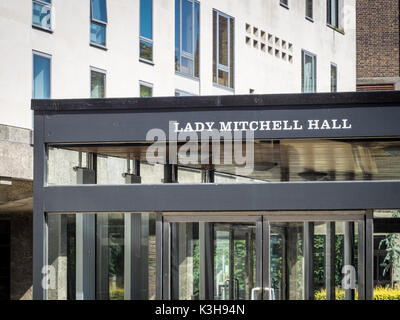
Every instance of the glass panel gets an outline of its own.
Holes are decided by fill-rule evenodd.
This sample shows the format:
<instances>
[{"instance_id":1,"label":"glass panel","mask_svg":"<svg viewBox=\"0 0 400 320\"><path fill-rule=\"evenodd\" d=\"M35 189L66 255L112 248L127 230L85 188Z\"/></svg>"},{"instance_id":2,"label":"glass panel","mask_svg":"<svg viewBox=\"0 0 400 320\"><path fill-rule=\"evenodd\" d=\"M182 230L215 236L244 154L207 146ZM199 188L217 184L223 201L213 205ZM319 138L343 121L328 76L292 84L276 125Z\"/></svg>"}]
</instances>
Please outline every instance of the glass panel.
<instances>
[{"instance_id":1,"label":"glass panel","mask_svg":"<svg viewBox=\"0 0 400 320\"><path fill-rule=\"evenodd\" d=\"M303 53L303 72L302 70L303 76L303 92L307 93L311 92L315 92L315 65L314 56L308 54L304 52Z\"/></svg>"},{"instance_id":2,"label":"glass panel","mask_svg":"<svg viewBox=\"0 0 400 320\"><path fill-rule=\"evenodd\" d=\"M337 92L337 68L336 66L331 64L331 92Z\"/></svg>"},{"instance_id":3,"label":"glass panel","mask_svg":"<svg viewBox=\"0 0 400 320\"><path fill-rule=\"evenodd\" d=\"M106 23L107 21L106 1L107 0L91 0L92 19L95 19Z\"/></svg>"},{"instance_id":4,"label":"glass panel","mask_svg":"<svg viewBox=\"0 0 400 320\"><path fill-rule=\"evenodd\" d=\"M144 37L148 39L152 39L152 0L140 0L140 36Z\"/></svg>"},{"instance_id":5,"label":"glass panel","mask_svg":"<svg viewBox=\"0 0 400 320\"><path fill-rule=\"evenodd\" d=\"M104 98L105 96L105 74L100 72L97 72L92 70L91 73L91 98Z\"/></svg>"},{"instance_id":6,"label":"glass panel","mask_svg":"<svg viewBox=\"0 0 400 320\"><path fill-rule=\"evenodd\" d=\"M33 24L47 29L51 29L51 8L47 6L34 2L33 3Z\"/></svg>"},{"instance_id":7,"label":"glass panel","mask_svg":"<svg viewBox=\"0 0 400 320\"><path fill-rule=\"evenodd\" d=\"M140 41L140 58L150 61L153 61L153 43L142 39Z\"/></svg>"},{"instance_id":8,"label":"glass panel","mask_svg":"<svg viewBox=\"0 0 400 320\"><path fill-rule=\"evenodd\" d=\"M215 11L213 11L213 82L216 83L217 83L217 12Z\"/></svg>"},{"instance_id":9,"label":"glass panel","mask_svg":"<svg viewBox=\"0 0 400 320\"><path fill-rule=\"evenodd\" d=\"M218 46L219 54L218 59L218 63L225 66L228 66L228 52L229 48L228 47L229 43L228 36L228 18L220 15L218 17L218 28L219 26L218 33L218 39L219 41Z\"/></svg>"},{"instance_id":10,"label":"glass panel","mask_svg":"<svg viewBox=\"0 0 400 320\"><path fill-rule=\"evenodd\" d=\"M190 54L193 54L193 5L192 1L182 0L182 50Z\"/></svg>"},{"instance_id":11,"label":"glass panel","mask_svg":"<svg viewBox=\"0 0 400 320\"><path fill-rule=\"evenodd\" d=\"M227 223L171 223L171 271L172 280L171 285L172 299L189 300L196 300L207 295L202 290L212 285L214 289L213 297L207 299L226 300L242 300L251 298L251 289L255 287L256 265L255 224ZM213 275L213 279L203 276L200 269L200 265L214 269L205 271ZM207 243L215 245L208 247Z\"/></svg>"},{"instance_id":12,"label":"glass panel","mask_svg":"<svg viewBox=\"0 0 400 320\"><path fill-rule=\"evenodd\" d=\"M33 99L50 99L50 66L51 60L43 56L33 54L33 59Z\"/></svg>"},{"instance_id":13,"label":"glass panel","mask_svg":"<svg viewBox=\"0 0 400 320\"><path fill-rule=\"evenodd\" d=\"M288 139L279 141L279 149L269 140L256 140L254 144L254 154L246 150L246 146L231 145L231 141L227 139L224 144L216 144L205 150L203 145L192 142L189 144L180 144L177 149L178 167L184 167L188 170L198 171L210 164L208 156L201 159L201 152L214 155L212 161L212 168L215 173L215 181L219 183L281 182L343 181L387 180L400 180L400 141L395 139L371 139L353 140L318 139L296 140ZM48 171L48 183L63 184L75 183L71 177L75 175L73 167L78 165L79 151L83 153L90 152L100 155L125 159L135 157L143 163L143 167L148 166L154 168L158 166L162 167L165 162L166 146L162 143L155 145L149 142L148 144L139 144L97 145L93 146L81 145L70 146L66 145L54 146L49 146ZM272 122L259 120L252 124L267 129L273 126ZM145 176L151 171L146 171L142 176L143 181L161 181L162 173L156 178ZM117 170L111 169L110 174L121 176L122 167ZM336 123L325 123L325 125L348 125L339 119ZM243 152L239 163L234 153L235 150ZM292 122L285 124L283 122L279 125L295 126ZM181 181L178 176L178 181L190 182L186 178ZM320 127L324 124L320 122L316 125ZM234 123L229 126L234 130ZM308 126L306 121L302 126Z\"/></svg>"},{"instance_id":14,"label":"glass panel","mask_svg":"<svg viewBox=\"0 0 400 320\"><path fill-rule=\"evenodd\" d=\"M304 287L304 281L303 277L304 269L303 238L303 223L297 222L284 223L272 222L270 225L270 279L271 291L270 300L301 300L305 297L303 295Z\"/></svg>"},{"instance_id":15,"label":"glass panel","mask_svg":"<svg viewBox=\"0 0 400 320\"><path fill-rule=\"evenodd\" d=\"M230 40L229 44L230 48L230 71L230 79L229 87L234 88L234 64L235 60L234 51L234 19L232 18L229 19L230 25Z\"/></svg>"},{"instance_id":16,"label":"glass panel","mask_svg":"<svg viewBox=\"0 0 400 320\"><path fill-rule=\"evenodd\" d=\"M195 77L199 77L199 70L200 50L200 5L197 1L194 4L194 33L194 62L195 60L194 75Z\"/></svg>"},{"instance_id":17,"label":"glass panel","mask_svg":"<svg viewBox=\"0 0 400 320\"><path fill-rule=\"evenodd\" d=\"M181 31L180 12L180 4L181 0L175 0L175 70L178 71L180 70L180 37Z\"/></svg>"},{"instance_id":18,"label":"glass panel","mask_svg":"<svg viewBox=\"0 0 400 320\"><path fill-rule=\"evenodd\" d=\"M105 46L106 42L106 26L93 22L91 22L91 29L90 42L104 46Z\"/></svg>"},{"instance_id":19,"label":"glass panel","mask_svg":"<svg viewBox=\"0 0 400 320\"><path fill-rule=\"evenodd\" d=\"M306 3L306 17L311 18L312 20L313 16L313 0L307 0Z\"/></svg>"},{"instance_id":20,"label":"glass panel","mask_svg":"<svg viewBox=\"0 0 400 320\"><path fill-rule=\"evenodd\" d=\"M228 72L222 71L223 70L218 70L218 84L222 85L223 86L229 86L229 76Z\"/></svg>"},{"instance_id":21,"label":"glass panel","mask_svg":"<svg viewBox=\"0 0 400 320\"><path fill-rule=\"evenodd\" d=\"M143 85L141 83L140 88L140 97L152 97L152 94L153 88L149 86Z\"/></svg>"},{"instance_id":22,"label":"glass panel","mask_svg":"<svg viewBox=\"0 0 400 320\"><path fill-rule=\"evenodd\" d=\"M182 56L181 59L181 67L180 71L183 73L185 73L191 75L193 74L194 68L193 60Z\"/></svg>"},{"instance_id":23,"label":"glass panel","mask_svg":"<svg viewBox=\"0 0 400 320\"><path fill-rule=\"evenodd\" d=\"M155 213L129 214L118 213L54 214L50 213L47 220L48 232L48 261L53 277L50 281L56 280L47 291L49 300L73 300L83 294L77 290L82 290L82 276L88 278L89 274L82 274L83 270L88 270L87 266L94 266L95 270L89 270L90 274L95 274L96 299L103 300L123 300L126 295L131 299L155 299L156 264ZM92 234L87 232L91 228L96 231ZM82 223L86 223L86 232L82 227ZM126 288L132 288L130 293L125 292ZM125 230L129 231L129 237L125 234ZM131 266L126 271L125 266ZM132 257L125 256L132 253ZM126 282L131 279L129 284Z\"/></svg>"}]
</instances>

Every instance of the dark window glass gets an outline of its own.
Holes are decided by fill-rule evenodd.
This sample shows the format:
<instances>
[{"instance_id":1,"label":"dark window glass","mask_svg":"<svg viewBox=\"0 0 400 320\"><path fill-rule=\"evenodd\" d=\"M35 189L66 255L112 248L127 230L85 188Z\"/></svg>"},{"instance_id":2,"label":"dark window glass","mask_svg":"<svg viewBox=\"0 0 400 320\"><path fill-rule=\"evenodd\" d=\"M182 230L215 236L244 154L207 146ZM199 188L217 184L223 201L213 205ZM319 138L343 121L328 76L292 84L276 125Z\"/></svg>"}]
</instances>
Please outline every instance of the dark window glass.
<instances>
[{"instance_id":1,"label":"dark window glass","mask_svg":"<svg viewBox=\"0 0 400 320\"><path fill-rule=\"evenodd\" d=\"M199 48L200 46L199 42L200 38L200 6L198 2L190 0L175 0L175 70L192 76L199 77Z\"/></svg>"},{"instance_id":2,"label":"dark window glass","mask_svg":"<svg viewBox=\"0 0 400 320\"><path fill-rule=\"evenodd\" d=\"M288 7L288 0L280 0L280 4L285 7Z\"/></svg>"},{"instance_id":3,"label":"dark window glass","mask_svg":"<svg viewBox=\"0 0 400 320\"><path fill-rule=\"evenodd\" d=\"M331 92L337 92L337 66L333 64L331 64Z\"/></svg>"},{"instance_id":4,"label":"dark window glass","mask_svg":"<svg viewBox=\"0 0 400 320\"><path fill-rule=\"evenodd\" d=\"M339 27L339 0L327 0L327 23L337 28Z\"/></svg>"},{"instance_id":5,"label":"dark window glass","mask_svg":"<svg viewBox=\"0 0 400 320\"><path fill-rule=\"evenodd\" d=\"M153 61L153 43L152 16L153 4L152 0L141 0L140 3L140 58L150 61Z\"/></svg>"},{"instance_id":6,"label":"dark window glass","mask_svg":"<svg viewBox=\"0 0 400 320\"><path fill-rule=\"evenodd\" d=\"M313 0L306 0L306 17L310 19L313 19Z\"/></svg>"},{"instance_id":7,"label":"dark window glass","mask_svg":"<svg viewBox=\"0 0 400 320\"><path fill-rule=\"evenodd\" d=\"M34 54L33 57L33 99L50 99L50 70L51 62L50 58L40 55Z\"/></svg>"},{"instance_id":8,"label":"dark window glass","mask_svg":"<svg viewBox=\"0 0 400 320\"><path fill-rule=\"evenodd\" d=\"M234 87L234 19L217 11L214 11L213 16L213 81L220 85L232 88Z\"/></svg>"},{"instance_id":9,"label":"dark window glass","mask_svg":"<svg viewBox=\"0 0 400 320\"><path fill-rule=\"evenodd\" d=\"M90 39L91 43L103 46L107 45L106 44L106 31L107 19L106 0L91 0L91 18L90 35Z\"/></svg>"}]
</instances>

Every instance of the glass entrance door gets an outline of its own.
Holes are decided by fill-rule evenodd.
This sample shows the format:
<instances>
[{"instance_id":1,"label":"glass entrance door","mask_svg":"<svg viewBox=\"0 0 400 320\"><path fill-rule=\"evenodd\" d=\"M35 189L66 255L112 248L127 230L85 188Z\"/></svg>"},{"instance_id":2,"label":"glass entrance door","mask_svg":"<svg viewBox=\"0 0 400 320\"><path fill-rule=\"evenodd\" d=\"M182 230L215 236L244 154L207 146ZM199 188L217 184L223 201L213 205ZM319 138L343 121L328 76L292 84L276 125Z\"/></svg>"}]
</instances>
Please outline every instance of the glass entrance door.
<instances>
[{"instance_id":1,"label":"glass entrance door","mask_svg":"<svg viewBox=\"0 0 400 320\"><path fill-rule=\"evenodd\" d=\"M218 300L242 300L259 299L261 295L262 270L256 266L261 264L262 254L262 217L244 217L243 221L238 221L237 216L232 223L229 217L215 221L180 221L175 217L174 221L168 223L169 233L169 255L167 281L164 285L168 286L167 293L170 299L189 300L207 299Z\"/></svg>"},{"instance_id":2,"label":"glass entrance door","mask_svg":"<svg viewBox=\"0 0 400 320\"><path fill-rule=\"evenodd\" d=\"M364 238L363 232L364 218L362 213L344 213L338 214L304 214L298 213L287 215L283 214L247 215L228 216L220 215L198 216L191 215L173 216L164 216L163 277L163 298L177 300L307 300L313 299L324 300L350 300L359 299L364 283L365 266L357 261L365 261Z\"/></svg>"}]
</instances>

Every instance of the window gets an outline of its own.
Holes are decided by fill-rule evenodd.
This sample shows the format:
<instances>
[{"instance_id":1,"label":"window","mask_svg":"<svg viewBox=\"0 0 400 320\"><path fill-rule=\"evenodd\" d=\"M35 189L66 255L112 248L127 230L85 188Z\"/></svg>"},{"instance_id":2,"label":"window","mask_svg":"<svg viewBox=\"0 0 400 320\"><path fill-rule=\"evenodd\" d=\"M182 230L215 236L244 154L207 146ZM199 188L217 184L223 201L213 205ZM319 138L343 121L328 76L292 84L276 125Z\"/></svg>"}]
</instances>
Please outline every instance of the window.
<instances>
[{"instance_id":1,"label":"window","mask_svg":"<svg viewBox=\"0 0 400 320\"><path fill-rule=\"evenodd\" d=\"M152 16L152 12L153 0L140 0L140 36L139 43L140 59L147 61L153 61L153 43Z\"/></svg>"},{"instance_id":2,"label":"window","mask_svg":"<svg viewBox=\"0 0 400 320\"><path fill-rule=\"evenodd\" d=\"M234 88L234 20L235 19L215 10L213 12L213 82L224 87Z\"/></svg>"},{"instance_id":3,"label":"window","mask_svg":"<svg viewBox=\"0 0 400 320\"><path fill-rule=\"evenodd\" d=\"M286 0L280 0L280 5L286 8L289 8L288 3L290 1Z\"/></svg>"},{"instance_id":4,"label":"window","mask_svg":"<svg viewBox=\"0 0 400 320\"><path fill-rule=\"evenodd\" d=\"M140 97L152 97L153 95L153 86L152 84L140 81Z\"/></svg>"},{"instance_id":5,"label":"window","mask_svg":"<svg viewBox=\"0 0 400 320\"><path fill-rule=\"evenodd\" d=\"M50 75L51 69L51 56L41 53L34 52L33 55L33 99L49 99L51 95Z\"/></svg>"},{"instance_id":6,"label":"window","mask_svg":"<svg viewBox=\"0 0 400 320\"><path fill-rule=\"evenodd\" d=\"M302 91L303 93L307 93L316 92L316 57L315 55L303 50L302 53Z\"/></svg>"},{"instance_id":7,"label":"window","mask_svg":"<svg viewBox=\"0 0 400 320\"><path fill-rule=\"evenodd\" d=\"M90 40L91 44L93 44L105 47L106 45L106 33L107 19L106 0L91 0L91 17L90 36Z\"/></svg>"},{"instance_id":8,"label":"window","mask_svg":"<svg viewBox=\"0 0 400 320\"><path fill-rule=\"evenodd\" d=\"M91 68L91 98L104 98L105 96L105 92L106 72L102 70L95 68Z\"/></svg>"},{"instance_id":9,"label":"window","mask_svg":"<svg viewBox=\"0 0 400 320\"><path fill-rule=\"evenodd\" d=\"M175 0L175 70L178 72L195 77L199 77L199 32L199 6L200 6L198 2L191 0Z\"/></svg>"},{"instance_id":10,"label":"window","mask_svg":"<svg viewBox=\"0 0 400 320\"><path fill-rule=\"evenodd\" d=\"M336 64L331 63L331 92L337 92L337 68Z\"/></svg>"},{"instance_id":11,"label":"window","mask_svg":"<svg viewBox=\"0 0 400 320\"><path fill-rule=\"evenodd\" d=\"M51 30L51 0L35 0L32 2L33 8L33 14L32 21L33 25L47 30Z\"/></svg>"},{"instance_id":12,"label":"window","mask_svg":"<svg viewBox=\"0 0 400 320\"><path fill-rule=\"evenodd\" d=\"M313 19L313 0L306 0L306 13L305 15L307 19L312 21Z\"/></svg>"},{"instance_id":13,"label":"window","mask_svg":"<svg viewBox=\"0 0 400 320\"><path fill-rule=\"evenodd\" d=\"M181 90L177 89L175 91L175 96L194 96L194 94Z\"/></svg>"},{"instance_id":14,"label":"window","mask_svg":"<svg viewBox=\"0 0 400 320\"><path fill-rule=\"evenodd\" d=\"M327 22L328 24L333 26L334 27L339 28L339 0L327 0Z\"/></svg>"}]
</instances>

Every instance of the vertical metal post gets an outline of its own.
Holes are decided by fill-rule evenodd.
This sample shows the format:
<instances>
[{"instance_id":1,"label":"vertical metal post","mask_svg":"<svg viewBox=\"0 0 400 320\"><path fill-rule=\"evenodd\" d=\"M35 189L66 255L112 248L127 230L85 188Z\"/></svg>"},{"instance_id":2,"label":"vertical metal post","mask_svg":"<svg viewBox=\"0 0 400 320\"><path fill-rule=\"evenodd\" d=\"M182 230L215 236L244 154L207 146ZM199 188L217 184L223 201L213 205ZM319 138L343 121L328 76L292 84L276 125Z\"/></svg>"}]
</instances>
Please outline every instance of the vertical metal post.
<instances>
[{"instance_id":1,"label":"vertical metal post","mask_svg":"<svg viewBox=\"0 0 400 320\"><path fill-rule=\"evenodd\" d=\"M170 223L168 222L163 222L163 277L163 284L162 288L163 294L163 299L168 300L172 299L171 298L171 286L170 263L170 249L171 245L170 240Z\"/></svg>"},{"instance_id":2,"label":"vertical metal post","mask_svg":"<svg viewBox=\"0 0 400 320\"><path fill-rule=\"evenodd\" d=\"M373 300L373 262L374 256L373 235L374 231L373 224L373 210L369 210L366 215L365 242L365 249L366 247L365 256L365 296L365 300Z\"/></svg>"},{"instance_id":3,"label":"vertical metal post","mask_svg":"<svg viewBox=\"0 0 400 320\"><path fill-rule=\"evenodd\" d=\"M335 241L335 222L326 222L326 240L325 263L325 273L326 295L326 300L335 300Z\"/></svg>"},{"instance_id":4,"label":"vertical metal post","mask_svg":"<svg viewBox=\"0 0 400 320\"><path fill-rule=\"evenodd\" d=\"M256 238L257 236L256 244L257 264L256 268L257 272L257 284L262 283L262 300L269 300L271 295L270 288L271 288L270 273L270 224L268 220L263 220L261 225L257 221L257 229ZM258 257L262 257L262 260L259 260ZM261 272L258 270L262 270Z\"/></svg>"},{"instance_id":5,"label":"vertical metal post","mask_svg":"<svg viewBox=\"0 0 400 320\"><path fill-rule=\"evenodd\" d=\"M76 300L96 300L96 214L76 214ZM91 168L85 168L77 167L77 184L96 184L96 171Z\"/></svg>"},{"instance_id":6,"label":"vertical metal post","mask_svg":"<svg viewBox=\"0 0 400 320\"><path fill-rule=\"evenodd\" d=\"M350 266L354 267L354 222L347 222L349 221L345 222L344 241L344 266ZM349 289L345 289L345 300L354 300L355 296L355 290L351 288ZM355 274L353 275L349 275L351 276L355 276Z\"/></svg>"},{"instance_id":7,"label":"vertical metal post","mask_svg":"<svg viewBox=\"0 0 400 320\"><path fill-rule=\"evenodd\" d=\"M142 220L146 221L146 217L139 213L129 213L124 215L124 300L142 300L148 298L148 267L147 263L148 247L146 240L148 241L148 235L146 231L148 232L148 226L143 226ZM131 160L127 159L127 172L123 174L126 184L132 184L141 183L140 170L140 161L133 159L133 163L132 174L130 164ZM146 239L142 245L142 238Z\"/></svg>"},{"instance_id":8,"label":"vertical metal post","mask_svg":"<svg viewBox=\"0 0 400 320\"><path fill-rule=\"evenodd\" d=\"M199 296L201 300L209 300L214 298L214 267L214 258L213 231L212 223L206 222L199 222L199 235L200 257L200 296ZM215 175L214 174L214 170L209 168L202 170L202 183L213 183Z\"/></svg>"},{"instance_id":9,"label":"vertical metal post","mask_svg":"<svg viewBox=\"0 0 400 320\"><path fill-rule=\"evenodd\" d=\"M47 299L47 293L43 285L44 283L43 275L44 268L47 264L47 227L45 217L45 213L43 209L43 189L45 184L46 170L47 164L46 147L44 141L44 115L38 114L35 111L34 120L34 126L35 130L34 135L34 176L33 185L34 189L33 220L33 300L43 300Z\"/></svg>"},{"instance_id":10,"label":"vertical metal post","mask_svg":"<svg viewBox=\"0 0 400 320\"><path fill-rule=\"evenodd\" d=\"M304 267L304 300L314 300L313 283L313 249L314 227L314 222L304 222L304 262L305 260Z\"/></svg>"},{"instance_id":11,"label":"vertical metal post","mask_svg":"<svg viewBox=\"0 0 400 320\"><path fill-rule=\"evenodd\" d=\"M96 300L109 300L109 243L108 220L108 214L98 214L96 220L96 241L97 241L96 245L97 249L96 256Z\"/></svg>"},{"instance_id":12,"label":"vertical metal post","mask_svg":"<svg viewBox=\"0 0 400 320\"><path fill-rule=\"evenodd\" d=\"M156 215L156 300L161 300L163 297L163 219L162 214L158 213Z\"/></svg>"},{"instance_id":13,"label":"vertical metal post","mask_svg":"<svg viewBox=\"0 0 400 320\"><path fill-rule=\"evenodd\" d=\"M366 254L365 245L365 216L364 219L359 221L358 222L358 300L365 300L365 275L366 265L365 252Z\"/></svg>"}]
</instances>

